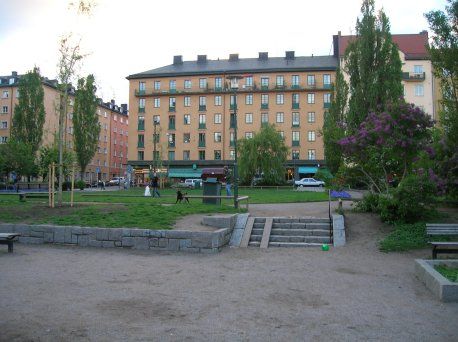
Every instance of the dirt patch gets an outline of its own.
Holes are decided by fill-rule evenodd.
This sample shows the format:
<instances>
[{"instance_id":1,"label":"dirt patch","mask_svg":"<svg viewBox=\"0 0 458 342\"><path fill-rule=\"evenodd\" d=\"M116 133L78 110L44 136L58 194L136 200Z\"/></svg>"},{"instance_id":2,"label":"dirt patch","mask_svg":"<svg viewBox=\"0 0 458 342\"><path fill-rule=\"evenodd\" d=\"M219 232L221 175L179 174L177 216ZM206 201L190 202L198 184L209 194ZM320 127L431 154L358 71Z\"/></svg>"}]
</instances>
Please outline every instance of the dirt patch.
<instances>
[{"instance_id":1,"label":"dirt patch","mask_svg":"<svg viewBox=\"0 0 458 342\"><path fill-rule=\"evenodd\" d=\"M195 215L190 215L180 218L182 219L177 220L173 227L171 228L174 230L179 230L200 231L214 231L220 229L220 228L204 225L202 223L202 218L207 215L200 214L193 214Z\"/></svg>"}]
</instances>

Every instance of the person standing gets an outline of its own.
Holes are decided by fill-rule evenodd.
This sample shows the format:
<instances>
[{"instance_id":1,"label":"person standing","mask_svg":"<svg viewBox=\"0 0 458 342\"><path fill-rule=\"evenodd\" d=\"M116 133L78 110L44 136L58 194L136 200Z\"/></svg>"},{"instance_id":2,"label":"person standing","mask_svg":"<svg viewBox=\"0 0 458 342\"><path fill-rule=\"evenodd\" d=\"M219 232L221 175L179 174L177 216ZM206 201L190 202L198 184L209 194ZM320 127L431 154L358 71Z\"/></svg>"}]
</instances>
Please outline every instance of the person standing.
<instances>
[{"instance_id":1,"label":"person standing","mask_svg":"<svg viewBox=\"0 0 458 342\"><path fill-rule=\"evenodd\" d=\"M226 184L226 195L228 196L232 196L231 187L232 179L232 175L231 170L227 167L229 166L225 166L224 169Z\"/></svg>"},{"instance_id":2,"label":"person standing","mask_svg":"<svg viewBox=\"0 0 458 342\"><path fill-rule=\"evenodd\" d=\"M152 180L153 196L154 198L156 195L156 193L158 197L160 197L160 193L158 191L159 184L159 180L156 174L155 173Z\"/></svg>"}]
</instances>

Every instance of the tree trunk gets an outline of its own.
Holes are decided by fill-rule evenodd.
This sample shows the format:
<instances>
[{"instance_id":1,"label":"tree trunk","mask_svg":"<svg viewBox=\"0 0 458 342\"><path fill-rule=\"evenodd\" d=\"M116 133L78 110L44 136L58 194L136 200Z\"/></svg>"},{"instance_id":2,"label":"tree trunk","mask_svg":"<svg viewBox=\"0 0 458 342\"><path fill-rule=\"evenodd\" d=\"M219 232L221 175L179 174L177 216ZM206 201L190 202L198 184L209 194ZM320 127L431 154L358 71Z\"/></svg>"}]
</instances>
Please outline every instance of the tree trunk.
<instances>
[{"instance_id":1,"label":"tree trunk","mask_svg":"<svg viewBox=\"0 0 458 342\"><path fill-rule=\"evenodd\" d=\"M63 206L63 177L64 179L63 170L63 161L64 139L64 133L65 125L64 125L66 117L67 107L67 101L68 97L67 90L66 88L64 94L60 95L59 119L59 139L58 143L59 155L59 162L58 169L59 173L58 184L58 206Z\"/></svg>"}]
</instances>

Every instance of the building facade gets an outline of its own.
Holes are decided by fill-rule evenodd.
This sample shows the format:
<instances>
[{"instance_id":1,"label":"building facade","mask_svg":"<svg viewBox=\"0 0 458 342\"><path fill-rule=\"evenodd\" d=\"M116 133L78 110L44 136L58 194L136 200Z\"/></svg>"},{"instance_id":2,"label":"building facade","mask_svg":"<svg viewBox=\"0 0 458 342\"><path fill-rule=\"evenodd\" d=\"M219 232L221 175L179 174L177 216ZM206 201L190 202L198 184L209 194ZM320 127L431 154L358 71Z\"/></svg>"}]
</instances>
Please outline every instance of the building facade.
<instances>
[{"instance_id":1,"label":"building facade","mask_svg":"<svg viewBox=\"0 0 458 342\"><path fill-rule=\"evenodd\" d=\"M103 100L98 98L97 112L101 128L98 147L95 156L87 167L83 178L90 182L100 179L107 180L114 176L124 175L127 162L127 148L128 116L127 105L117 106L113 100L104 104ZM10 76L0 76L0 143L6 143L10 137L12 121L15 106L19 99L19 84L20 76L14 71ZM49 146L53 144L59 128L59 115L58 111L60 94L57 88L57 81L43 78L42 82L44 93L45 120L43 131L42 146ZM64 144L68 149L73 150L74 146L73 136L74 132L73 123L74 89L72 89L69 96L68 111L65 124ZM122 137L118 137L118 132L122 132Z\"/></svg>"},{"instance_id":2,"label":"building facade","mask_svg":"<svg viewBox=\"0 0 458 342\"><path fill-rule=\"evenodd\" d=\"M208 60L205 55L199 55L196 61L183 61L181 56L175 56L171 65L127 76L129 83L129 105L133 114L130 118L128 163L135 167L137 182L147 181L151 170L166 170L170 177L200 177L199 170L204 167L219 167L232 164L234 159L235 122L234 117L234 95L237 103L237 138L252 138L265 123L273 124L283 137L286 145L290 149L286 172L292 177L296 174L304 174L323 163L324 155L322 139L319 132L323 124L324 114L331 102L331 90L338 62L335 56L296 57L293 51L287 51L285 57L270 58L267 53L260 53L258 58L240 59L237 54L230 55L229 60ZM236 94L229 87L229 77L236 75L243 77Z\"/></svg>"},{"instance_id":3,"label":"building facade","mask_svg":"<svg viewBox=\"0 0 458 342\"><path fill-rule=\"evenodd\" d=\"M404 89L404 97L407 102L412 103L421 108L435 120L438 119L437 111L438 103L437 91L438 83L434 75L431 61L427 50L428 42L428 35L427 31L423 31L418 34L393 34L392 37L394 43L398 46L400 58L402 63L402 82ZM339 57L339 65L343 66L345 50L351 40L356 38L356 36L343 36L339 30L338 34L333 36L334 55ZM348 77L345 73L344 75L348 82Z\"/></svg>"}]
</instances>

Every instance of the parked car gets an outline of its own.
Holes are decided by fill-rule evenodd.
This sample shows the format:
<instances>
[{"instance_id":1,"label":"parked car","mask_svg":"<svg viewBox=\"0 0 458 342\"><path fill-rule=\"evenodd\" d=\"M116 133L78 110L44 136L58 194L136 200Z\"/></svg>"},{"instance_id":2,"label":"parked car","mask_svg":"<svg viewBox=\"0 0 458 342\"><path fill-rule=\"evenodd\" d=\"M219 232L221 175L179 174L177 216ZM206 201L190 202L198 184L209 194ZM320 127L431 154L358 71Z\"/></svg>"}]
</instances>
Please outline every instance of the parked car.
<instances>
[{"instance_id":1,"label":"parked car","mask_svg":"<svg viewBox=\"0 0 458 342\"><path fill-rule=\"evenodd\" d=\"M113 177L108 183L108 185L117 185L124 183L124 177Z\"/></svg>"},{"instance_id":2,"label":"parked car","mask_svg":"<svg viewBox=\"0 0 458 342\"><path fill-rule=\"evenodd\" d=\"M184 183L190 188L202 187L202 180L200 179L185 179L185 181Z\"/></svg>"},{"instance_id":3,"label":"parked car","mask_svg":"<svg viewBox=\"0 0 458 342\"><path fill-rule=\"evenodd\" d=\"M305 186L314 187L322 187L326 184L324 182L319 180L315 180L314 178L303 178L295 182L295 186L298 187L307 187Z\"/></svg>"}]
</instances>

